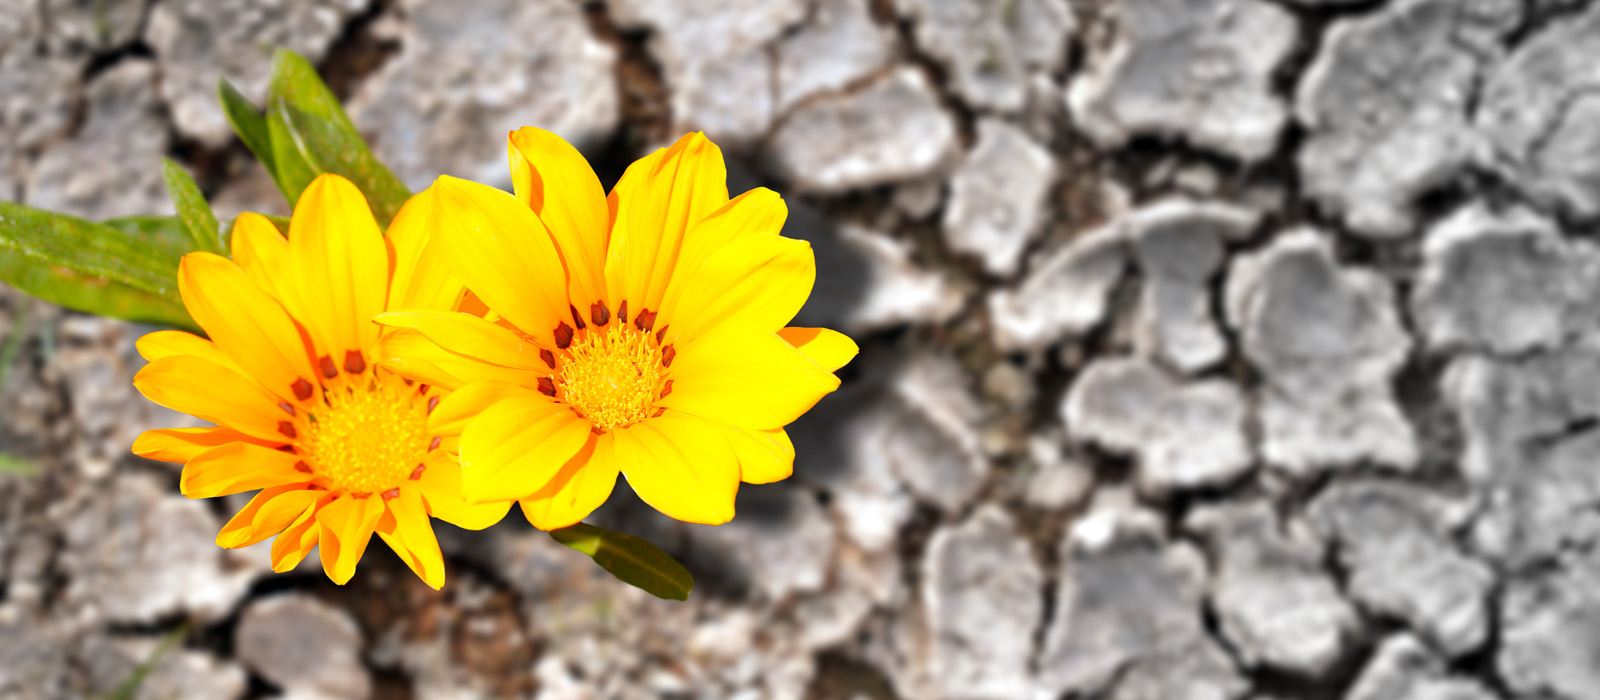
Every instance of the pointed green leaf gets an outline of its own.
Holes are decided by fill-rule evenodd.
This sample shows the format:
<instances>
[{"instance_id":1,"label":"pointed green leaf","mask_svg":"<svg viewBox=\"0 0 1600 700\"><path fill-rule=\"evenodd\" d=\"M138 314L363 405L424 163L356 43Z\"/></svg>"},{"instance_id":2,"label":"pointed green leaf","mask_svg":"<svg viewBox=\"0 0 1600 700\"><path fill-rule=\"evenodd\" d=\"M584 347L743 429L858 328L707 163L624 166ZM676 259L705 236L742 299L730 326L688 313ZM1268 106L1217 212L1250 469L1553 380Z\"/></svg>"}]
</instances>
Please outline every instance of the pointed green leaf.
<instances>
[{"instance_id":1,"label":"pointed green leaf","mask_svg":"<svg viewBox=\"0 0 1600 700\"><path fill-rule=\"evenodd\" d=\"M570 527L549 531L550 536L562 544L587 555L618 579L663 599L686 600L694 585L693 578L683 566L652 543L641 538L582 523Z\"/></svg>"},{"instance_id":2,"label":"pointed green leaf","mask_svg":"<svg viewBox=\"0 0 1600 700\"><path fill-rule=\"evenodd\" d=\"M272 143L265 114L225 79L218 79L218 96L227 120L241 140L262 165L287 197L288 191L278 177L273 159Z\"/></svg>"},{"instance_id":3,"label":"pointed green leaf","mask_svg":"<svg viewBox=\"0 0 1600 700\"><path fill-rule=\"evenodd\" d=\"M214 213L189 173L169 158L163 158L163 175L168 192L189 237L193 241L195 249L226 255L222 243L220 226Z\"/></svg>"},{"instance_id":4,"label":"pointed green leaf","mask_svg":"<svg viewBox=\"0 0 1600 700\"><path fill-rule=\"evenodd\" d=\"M274 55L269 91L267 120L275 161L282 177L281 183L292 188L302 179L306 185L318 174L325 172L335 173L350 179L367 197L380 224L385 227L411 193L399 179L373 155L352 121L310 63L292 51L279 49ZM305 185L301 184L290 199L294 202Z\"/></svg>"},{"instance_id":5,"label":"pointed green leaf","mask_svg":"<svg viewBox=\"0 0 1600 700\"><path fill-rule=\"evenodd\" d=\"M289 108L282 98L270 95L266 118L278 184L291 208L297 204L300 195L322 170L305 149L296 134L290 129L285 113Z\"/></svg>"},{"instance_id":6,"label":"pointed green leaf","mask_svg":"<svg viewBox=\"0 0 1600 700\"><path fill-rule=\"evenodd\" d=\"M181 221L173 217L131 217L99 223L0 201L0 280L26 293L69 308L110 317L195 329L195 325L178 297L176 275L179 258L195 248Z\"/></svg>"}]
</instances>

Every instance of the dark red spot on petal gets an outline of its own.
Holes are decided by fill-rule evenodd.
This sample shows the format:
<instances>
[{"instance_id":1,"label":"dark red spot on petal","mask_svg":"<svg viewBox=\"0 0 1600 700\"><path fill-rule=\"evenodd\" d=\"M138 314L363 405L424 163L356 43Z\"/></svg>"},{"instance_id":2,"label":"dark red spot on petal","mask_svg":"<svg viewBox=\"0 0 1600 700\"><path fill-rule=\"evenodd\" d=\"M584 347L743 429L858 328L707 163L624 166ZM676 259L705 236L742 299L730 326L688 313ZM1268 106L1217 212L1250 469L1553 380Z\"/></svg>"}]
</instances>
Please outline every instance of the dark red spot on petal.
<instances>
[{"instance_id":1,"label":"dark red spot on petal","mask_svg":"<svg viewBox=\"0 0 1600 700\"><path fill-rule=\"evenodd\" d=\"M286 444L275 448L276 450L288 453L295 453L296 451L293 445Z\"/></svg>"},{"instance_id":2,"label":"dark red spot on petal","mask_svg":"<svg viewBox=\"0 0 1600 700\"><path fill-rule=\"evenodd\" d=\"M325 491L328 489L326 487L315 483L306 485L306 490L319 491Z\"/></svg>"},{"instance_id":3,"label":"dark red spot on petal","mask_svg":"<svg viewBox=\"0 0 1600 700\"><path fill-rule=\"evenodd\" d=\"M414 481L420 479L425 470L425 464L419 463L411 474L409 479Z\"/></svg>"},{"instance_id":4,"label":"dark red spot on petal","mask_svg":"<svg viewBox=\"0 0 1600 700\"><path fill-rule=\"evenodd\" d=\"M410 386L414 385L414 380L408 378L404 378L403 380L406 385Z\"/></svg>"},{"instance_id":5,"label":"dark red spot on petal","mask_svg":"<svg viewBox=\"0 0 1600 700\"><path fill-rule=\"evenodd\" d=\"M418 393L426 396L430 388L430 384L421 384Z\"/></svg>"},{"instance_id":6,"label":"dark red spot on petal","mask_svg":"<svg viewBox=\"0 0 1600 700\"><path fill-rule=\"evenodd\" d=\"M430 414L437 406L441 397L435 396L429 399L427 407L427 412Z\"/></svg>"},{"instance_id":7,"label":"dark red spot on petal","mask_svg":"<svg viewBox=\"0 0 1600 700\"><path fill-rule=\"evenodd\" d=\"M602 435L606 433L602 430L599 426L591 425L591 433L595 435Z\"/></svg>"},{"instance_id":8,"label":"dark red spot on petal","mask_svg":"<svg viewBox=\"0 0 1600 700\"><path fill-rule=\"evenodd\" d=\"M564 323L560 323L554 331L553 335L558 348L564 349L570 346L573 340L574 332L573 328Z\"/></svg>"},{"instance_id":9,"label":"dark red spot on petal","mask_svg":"<svg viewBox=\"0 0 1600 700\"><path fill-rule=\"evenodd\" d=\"M546 349L541 349L539 354L541 359L553 370L555 367L555 358L552 352Z\"/></svg>"},{"instance_id":10,"label":"dark red spot on petal","mask_svg":"<svg viewBox=\"0 0 1600 700\"><path fill-rule=\"evenodd\" d=\"M673 384L673 380L668 379L665 383L660 395L661 398L665 398L667 396L671 393Z\"/></svg>"},{"instance_id":11,"label":"dark red spot on petal","mask_svg":"<svg viewBox=\"0 0 1600 700\"><path fill-rule=\"evenodd\" d=\"M311 468L305 461L298 461L293 467L298 471L309 474L313 472Z\"/></svg>"},{"instance_id":12,"label":"dark red spot on petal","mask_svg":"<svg viewBox=\"0 0 1600 700\"><path fill-rule=\"evenodd\" d=\"M325 378L331 379L337 376L337 368L331 356L323 356L319 361L319 367L322 374Z\"/></svg>"},{"instance_id":13,"label":"dark red spot on petal","mask_svg":"<svg viewBox=\"0 0 1600 700\"><path fill-rule=\"evenodd\" d=\"M653 324L657 316L657 312L646 310L641 312L635 320L635 325L640 331L647 332L653 330Z\"/></svg>"},{"instance_id":14,"label":"dark red spot on petal","mask_svg":"<svg viewBox=\"0 0 1600 700\"><path fill-rule=\"evenodd\" d=\"M540 377L537 383L539 392L551 397L555 397L557 392L551 377Z\"/></svg>"},{"instance_id":15,"label":"dark red spot on petal","mask_svg":"<svg viewBox=\"0 0 1600 700\"><path fill-rule=\"evenodd\" d=\"M663 356L662 363L663 367L670 367L676 355L675 347L672 345L667 345L662 351Z\"/></svg>"},{"instance_id":16,"label":"dark red spot on petal","mask_svg":"<svg viewBox=\"0 0 1600 700\"><path fill-rule=\"evenodd\" d=\"M666 412L666 408L662 407L655 412L654 417L661 417Z\"/></svg>"},{"instance_id":17,"label":"dark red spot on petal","mask_svg":"<svg viewBox=\"0 0 1600 700\"><path fill-rule=\"evenodd\" d=\"M604 326L610 321L610 311L602 300L591 304L590 315L591 321L597 326Z\"/></svg>"},{"instance_id":18,"label":"dark red spot on petal","mask_svg":"<svg viewBox=\"0 0 1600 700\"><path fill-rule=\"evenodd\" d=\"M312 396L313 388L309 382L302 378L298 378L292 385L292 390L297 399L302 400L307 400Z\"/></svg>"},{"instance_id":19,"label":"dark red spot on petal","mask_svg":"<svg viewBox=\"0 0 1600 700\"><path fill-rule=\"evenodd\" d=\"M359 350L351 350L346 352L344 363L345 371L351 374L360 374L365 371L367 364Z\"/></svg>"},{"instance_id":20,"label":"dark red spot on petal","mask_svg":"<svg viewBox=\"0 0 1600 700\"><path fill-rule=\"evenodd\" d=\"M384 492L382 496L385 501L392 500L399 497L400 495L399 489L396 487Z\"/></svg>"},{"instance_id":21,"label":"dark red spot on petal","mask_svg":"<svg viewBox=\"0 0 1600 700\"><path fill-rule=\"evenodd\" d=\"M586 323L574 305L569 304L569 310L577 329L581 330L586 328Z\"/></svg>"},{"instance_id":22,"label":"dark red spot on petal","mask_svg":"<svg viewBox=\"0 0 1600 700\"><path fill-rule=\"evenodd\" d=\"M436 437L431 440L428 450L431 451L438 449L440 446L442 441L442 437Z\"/></svg>"},{"instance_id":23,"label":"dark red spot on petal","mask_svg":"<svg viewBox=\"0 0 1600 700\"><path fill-rule=\"evenodd\" d=\"M297 415L294 407L286 402L279 402L278 406L287 413L292 416Z\"/></svg>"},{"instance_id":24,"label":"dark red spot on petal","mask_svg":"<svg viewBox=\"0 0 1600 700\"><path fill-rule=\"evenodd\" d=\"M625 324L628 320L628 314L627 301L625 300L621 302L617 315L618 321Z\"/></svg>"},{"instance_id":25,"label":"dark red spot on petal","mask_svg":"<svg viewBox=\"0 0 1600 700\"><path fill-rule=\"evenodd\" d=\"M295 439L297 436L297 432L293 424L288 421L278 421L278 431L282 434L291 439Z\"/></svg>"},{"instance_id":26,"label":"dark red spot on petal","mask_svg":"<svg viewBox=\"0 0 1600 700\"><path fill-rule=\"evenodd\" d=\"M662 342L664 336L667 330L671 326L669 325L665 326L657 331L655 337L658 344Z\"/></svg>"}]
</instances>

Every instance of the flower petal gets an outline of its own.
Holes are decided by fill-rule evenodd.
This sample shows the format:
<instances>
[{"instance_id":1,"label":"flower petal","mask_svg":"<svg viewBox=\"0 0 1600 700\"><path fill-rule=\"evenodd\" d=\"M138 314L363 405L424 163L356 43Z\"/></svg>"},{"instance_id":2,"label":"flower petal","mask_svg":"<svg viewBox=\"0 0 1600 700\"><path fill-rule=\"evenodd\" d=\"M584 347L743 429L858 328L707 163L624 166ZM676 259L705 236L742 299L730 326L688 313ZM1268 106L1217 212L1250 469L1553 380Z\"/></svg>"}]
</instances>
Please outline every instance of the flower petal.
<instances>
[{"instance_id":1,"label":"flower petal","mask_svg":"<svg viewBox=\"0 0 1600 700\"><path fill-rule=\"evenodd\" d=\"M555 347L554 333L559 324L573 325L567 293L567 280L561 259L547 229L532 210L507 193L488 186L445 176L439 178L428 192L437 198L435 228L441 258L452 274L492 308L545 346Z\"/></svg>"},{"instance_id":2,"label":"flower petal","mask_svg":"<svg viewBox=\"0 0 1600 700\"><path fill-rule=\"evenodd\" d=\"M389 249L391 274L388 300L384 308L393 310L410 309L451 310L465 290L460 281L453 277L439 259L438 246L432 239L431 230L437 215L433 208L438 205L436 198L429 196L414 196L404 204L389 226L385 240Z\"/></svg>"},{"instance_id":3,"label":"flower petal","mask_svg":"<svg viewBox=\"0 0 1600 700\"><path fill-rule=\"evenodd\" d=\"M569 526L581 521L606 501L613 490L619 470L614 451L614 434L609 433L602 435L591 435L589 442L561 468L545 487L530 497L520 501L521 508L528 521L537 528L546 531Z\"/></svg>"},{"instance_id":4,"label":"flower petal","mask_svg":"<svg viewBox=\"0 0 1600 700\"><path fill-rule=\"evenodd\" d=\"M245 375L245 371L235 363L233 359L209 340L184 331L166 330L144 334L136 343L136 348L142 357L148 361L175 356L191 356L217 364Z\"/></svg>"},{"instance_id":5,"label":"flower petal","mask_svg":"<svg viewBox=\"0 0 1600 700\"><path fill-rule=\"evenodd\" d=\"M434 517L468 530L481 530L500 521L510 509L511 501L503 501L474 504L466 502L461 495L462 469L456 457L441 450L430 454L424 465L424 471L414 483L423 496L429 513Z\"/></svg>"},{"instance_id":6,"label":"flower petal","mask_svg":"<svg viewBox=\"0 0 1600 700\"><path fill-rule=\"evenodd\" d=\"M263 216L252 212L239 214L234 223L231 241L231 258L245 272L248 277L275 298L282 301L284 287L294 283L288 272L289 249L288 242L274 224Z\"/></svg>"},{"instance_id":7,"label":"flower petal","mask_svg":"<svg viewBox=\"0 0 1600 700\"><path fill-rule=\"evenodd\" d=\"M378 330L370 320L383 310L388 288L388 255L381 232L363 194L352 182L336 174L320 174L301 194L291 219L289 237L289 262L295 279L290 285L279 285L286 305L310 332L318 356L329 356L341 364L346 352L354 350L369 351L375 347Z\"/></svg>"},{"instance_id":8,"label":"flower petal","mask_svg":"<svg viewBox=\"0 0 1600 700\"><path fill-rule=\"evenodd\" d=\"M811 408L820 398L838 387L839 379L773 333L747 328L720 328L710 335L681 345L670 371L674 383L671 393L656 404L716 421L748 429L767 430L783 427Z\"/></svg>"},{"instance_id":9,"label":"flower petal","mask_svg":"<svg viewBox=\"0 0 1600 700\"><path fill-rule=\"evenodd\" d=\"M535 387L538 377L548 375L549 369L539 372L508 368L450 352L417 331L409 329L396 329L382 336L379 345L378 359L381 364L404 377L448 389L457 389L469 383L481 381L495 381Z\"/></svg>"},{"instance_id":10,"label":"flower petal","mask_svg":"<svg viewBox=\"0 0 1600 700\"><path fill-rule=\"evenodd\" d=\"M824 328L787 327L777 331L777 335L829 372L835 372L846 364L858 354L859 348L852 339L839 332Z\"/></svg>"},{"instance_id":11,"label":"flower petal","mask_svg":"<svg viewBox=\"0 0 1600 700\"><path fill-rule=\"evenodd\" d=\"M439 436L460 435L468 423L483 411L506 398L518 397L549 402L553 401L534 391L522 386L501 382L477 382L467 385L445 397L428 416L428 430L430 435Z\"/></svg>"},{"instance_id":12,"label":"flower petal","mask_svg":"<svg viewBox=\"0 0 1600 700\"><path fill-rule=\"evenodd\" d=\"M271 447L276 443L260 440L227 427L198 427L194 428L154 429L145 431L138 436L132 447L133 454L149 459L168 462L185 463L201 453L218 446L234 442L246 442Z\"/></svg>"},{"instance_id":13,"label":"flower petal","mask_svg":"<svg viewBox=\"0 0 1600 700\"><path fill-rule=\"evenodd\" d=\"M445 580L445 571L441 550L418 491L402 485L398 497L386 500L387 511L379 522L377 533L423 581L436 590L441 588Z\"/></svg>"},{"instance_id":14,"label":"flower petal","mask_svg":"<svg viewBox=\"0 0 1600 700\"><path fill-rule=\"evenodd\" d=\"M783 480L792 474L796 451L785 430L756 431L728 426L728 439L739 461L741 482L755 484L765 484Z\"/></svg>"},{"instance_id":15,"label":"flower petal","mask_svg":"<svg viewBox=\"0 0 1600 700\"><path fill-rule=\"evenodd\" d=\"M610 227L610 217L605 192L593 170L578 150L554 133L530 126L511 132L508 138L508 151L514 188L517 197L531 209L548 228L566 266L571 302L586 316L591 303L605 299L604 266Z\"/></svg>"},{"instance_id":16,"label":"flower petal","mask_svg":"<svg viewBox=\"0 0 1600 700\"><path fill-rule=\"evenodd\" d=\"M450 352L505 367L549 373L551 367L539 358L540 348L531 342L526 342L513 331L473 315L450 311L401 311L381 314L377 317L380 323L386 326L416 330Z\"/></svg>"},{"instance_id":17,"label":"flower petal","mask_svg":"<svg viewBox=\"0 0 1600 700\"><path fill-rule=\"evenodd\" d=\"M333 501L334 496L327 492L322 492L322 496L297 517L274 541L271 550L271 564L274 572L281 573L286 572L296 567L319 541L322 529L316 518L318 512Z\"/></svg>"},{"instance_id":18,"label":"flower petal","mask_svg":"<svg viewBox=\"0 0 1600 700\"><path fill-rule=\"evenodd\" d=\"M309 483L312 479L311 473L295 468L300 458L295 454L247 443L236 442L215 447L196 456L184 466L180 479L180 493L189 498L207 498L284 485Z\"/></svg>"},{"instance_id":19,"label":"flower petal","mask_svg":"<svg viewBox=\"0 0 1600 700\"><path fill-rule=\"evenodd\" d=\"M189 356L172 356L153 361L140 370L134 378L134 385L145 397L158 404L250 435L265 441L281 441L283 436L278 432L278 422L286 416L277 405L282 399L265 391L256 382L222 366Z\"/></svg>"},{"instance_id":20,"label":"flower petal","mask_svg":"<svg viewBox=\"0 0 1600 700\"><path fill-rule=\"evenodd\" d=\"M771 332L779 330L795 316L810 295L817 274L814 258L809 242L763 233L754 233L737 237L701 263L685 267L683 275L675 277L664 298L661 322L667 324L669 338L694 339L714 328L725 326L743 326Z\"/></svg>"},{"instance_id":21,"label":"flower petal","mask_svg":"<svg viewBox=\"0 0 1600 700\"><path fill-rule=\"evenodd\" d=\"M294 397L293 387L297 381L314 379L311 362L298 327L283 307L230 260L208 253L198 252L185 255L181 260L178 278L180 293L187 309L216 345L252 378L281 398Z\"/></svg>"},{"instance_id":22,"label":"flower petal","mask_svg":"<svg viewBox=\"0 0 1600 700\"><path fill-rule=\"evenodd\" d=\"M613 190L617 208L608 248L605 274L608 285L608 297L616 304L627 301L632 313L659 309L686 233L691 226L727 204L726 169L719 149L701 133L687 134L670 147L655 152L631 164Z\"/></svg>"},{"instance_id":23,"label":"flower petal","mask_svg":"<svg viewBox=\"0 0 1600 700\"><path fill-rule=\"evenodd\" d=\"M726 522L734 517L734 502L739 482L738 461L720 427L704 419L675 412L614 431L616 461L631 486L645 502L670 517L687 522L715 525Z\"/></svg>"},{"instance_id":24,"label":"flower petal","mask_svg":"<svg viewBox=\"0 0 1600 700\"><path fill-rule=\"evenodd\" d=\"M483 412L467 426L461 437L461 461L463 468L462 496L471 503L525 498L543 489L567 461L584 446L590 434L590 423L578 417L566 406L537 397L513 397L501 401Z\"/></svg>"},{"instance_id":25,"label":"flower petal","mask_svg":"<svg viewBox=\"0 0 1600 700\"><path fill-rule=\"evenodd\" d=\"M349 581L385 510L385 503L381 494L371 494L361 497L347 493L319 510L316 515L317 522L321 525L320 556L326 575L336 583L342 585Z\"/></svg>"},{"instance_id":26,"label":"flower petal","mask_svg":"<svg viewBox=\"0 0 1600 700\"><path fill-rule=\"evenodd\" d=\"M217 537L216 544L224 548L235 549L253 545L281 532L289 526L326 492L307 489L302 485L294 484L263 489L221 529Z\"/></svg>"}]
</instances>

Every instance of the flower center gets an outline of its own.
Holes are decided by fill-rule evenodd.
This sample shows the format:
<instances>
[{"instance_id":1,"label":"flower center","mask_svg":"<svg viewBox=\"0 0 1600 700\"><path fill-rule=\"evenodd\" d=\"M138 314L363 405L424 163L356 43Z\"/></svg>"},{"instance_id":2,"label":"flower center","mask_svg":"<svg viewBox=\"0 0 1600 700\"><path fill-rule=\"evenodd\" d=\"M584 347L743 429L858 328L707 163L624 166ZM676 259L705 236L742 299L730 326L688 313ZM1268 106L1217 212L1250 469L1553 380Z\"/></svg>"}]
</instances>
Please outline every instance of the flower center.
<instances>
[{"instance_id":1,"label":"flower center","mask_svg":"<svg viewBox=\"0 0 1600 700\"><path fill-rule=\"evenodd\" d=\"M563 400L603 431L632 424L650 416L661 385L661 353L650 334L625 323L613 323L603 329L594 329L566 349L571 354L556 374L556 382L561 389Z\"/></svg>"},{"instance_id":2,"label":"flower center","mask_svg":"<svg viewBox=\"0 0 1600 700\"><path fill-rule=\"evenodd\" d=\"M331 489L360 494L382 493L396 487L411 474L425 456L428 444L426 399L394 376L383 373L385 377L368 379L365 386L350 386L329 389L325 394L329 406L308 416L308 433L300 443L307 461L316 473L328 481Z\"/></svg>"}]
</instances>

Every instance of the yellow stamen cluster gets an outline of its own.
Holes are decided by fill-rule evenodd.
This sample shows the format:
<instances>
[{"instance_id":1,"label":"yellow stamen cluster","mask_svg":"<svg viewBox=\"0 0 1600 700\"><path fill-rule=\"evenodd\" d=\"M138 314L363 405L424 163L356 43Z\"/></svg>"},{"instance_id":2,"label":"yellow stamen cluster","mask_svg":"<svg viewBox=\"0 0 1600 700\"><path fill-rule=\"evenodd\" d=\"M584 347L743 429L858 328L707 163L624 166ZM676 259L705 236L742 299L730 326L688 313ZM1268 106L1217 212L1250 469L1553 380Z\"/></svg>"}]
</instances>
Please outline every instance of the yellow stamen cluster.
<instances>
[{"instance_id":1,"label":"yellow stamen cluster","mask_svg":"<svg viewBox=\"0 0 1600 700\"><path fill-rule=\"evenodd\" d=\"M327 479L330 489L359 494L382 493L396 487L411 474L426 454L428 444L426 399L394 376L367 378L360 384L328 389L328 408L309 415L307 434L299 441L300 453L318 476Z\"/></svg>"},{"instance_id":2,"label":"yellow stamen cluster","mask_svg":"<svg viewBox=\"0 0 1600 700\"><path fill-rule=\"evenodd\" d=\"M600 432L623 427L651 416L661 385L661 353L650 333L638 330L631 324L614 322L603 328L594 328L567 348L570 355L559 368L556 378L563 400L589 419Z\"/></svg>"}]
</instances>

